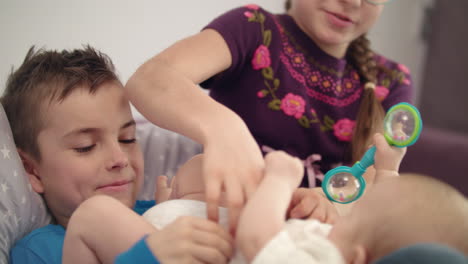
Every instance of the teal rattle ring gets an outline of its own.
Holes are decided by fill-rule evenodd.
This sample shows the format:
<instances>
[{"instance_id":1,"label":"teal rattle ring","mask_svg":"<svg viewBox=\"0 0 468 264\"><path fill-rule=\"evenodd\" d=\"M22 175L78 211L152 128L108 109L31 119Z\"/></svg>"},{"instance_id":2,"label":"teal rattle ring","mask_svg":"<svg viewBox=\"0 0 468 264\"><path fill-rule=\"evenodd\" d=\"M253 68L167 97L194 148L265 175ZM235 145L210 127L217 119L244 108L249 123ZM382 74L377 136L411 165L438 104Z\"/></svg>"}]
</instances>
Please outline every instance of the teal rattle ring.
<instances>
[{"instance_id":1,"label":"teal rattle ring","mask_svg":"<svg viewBox=\"0 0 468 264\"><path fill-rule=\"evenodd\" d=\"M355 163L352 167L346 166L339 166L327 172L324 177L322 188L326 196L333 202L344 204L350 203L360 198L364 192L366 185L363 175L368 167L374 164L374 159L376 147L372 146L364 155L361 160ZM422 121L421 116L417 108L408 103L400 103L391 107L388 111L384 119L384 136L389 144L401 148L413 145L418 139L422 130Z\"/></svg>"}]
</instances>

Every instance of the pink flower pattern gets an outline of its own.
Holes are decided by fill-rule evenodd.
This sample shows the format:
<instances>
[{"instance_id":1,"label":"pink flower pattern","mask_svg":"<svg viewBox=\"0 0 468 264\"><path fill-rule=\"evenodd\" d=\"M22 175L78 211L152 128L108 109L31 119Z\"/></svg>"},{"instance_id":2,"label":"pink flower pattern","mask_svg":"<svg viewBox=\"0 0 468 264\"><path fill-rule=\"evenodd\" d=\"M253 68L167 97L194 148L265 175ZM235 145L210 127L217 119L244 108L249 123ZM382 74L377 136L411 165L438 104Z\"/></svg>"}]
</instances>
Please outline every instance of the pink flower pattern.
<instances>
[{"instance_id":1,"label":"pink flower pattern","mask_svg":"<svg viewBox=\"0 0 468 264\"><path fill-rule=\"evenodd\" d=\"M333 125L334 134L339 140L348 142L351 141L353 135L353 131L355 126L355 121L349 120L351 119L343 118L345 119L341 119Z\"/></svg>"},{"instance_id":2,"label":"pink flower pattern","mask_svg":"<svg viewBox=\"0 0 468 264\"><path fill-rule=\"evenodd\" d=\"M248 18L250 18L254 17L254 14L252 12L246 11L245 13L244 11L244 16Z\"/></svg>"},{"instance_id":3,"label":"pink flower pattern","mask_svg":"<svg viewBox=\"0 0 468 264\"><path fill-rule=\"evenodd\" d=\"M263 90L257 92L257 97L260 98L264 98L266 95Z\"/></svg>"},{"instance_id":4,"label":"pink flower pattern","mask_svg":"<svg viewBox=\"0 0 468 264\"><path fill-rule=\"evenodd\" d=\"M297 95L291 94L293 93L288 93L281 101L281 108L286 115L293 116L297 119L301 118L305 110L305 102L303 98Z\"/></svg>"},{"instance_id":5,"label":"pink flower pattern","mask_svg":"<svg viewBox=\"0 0 468 264\"><path fill-rule=\"evenodd\" d=\"M269 67L271 63L270 53L268 48L264 45L262 43L256 50L253 57L252 61L252 66L254 70L258 70Z\"/></svg>"},{"instance_id":6,"label":"pink flower pattern","mask_svg":"<svg viewBox=\"0 0 468 264\"><path fill-rule=\"evenodd\" d=\"M410 71L408 67L402 64L398 64L398 68L403 72L406 74L410 74Z\"/></svg>"},{"instance_id":7,"label":"pink flower pattern","mask_svg":"<svg viewBox=\"0 0 468 264\"><path fill-rule=\"evenodd\" d=\"M258 10L259 8L259 6L255 4L248 4L244 6L247 8L253 10Z\"/></svg>"},{"instance_id":8,"label":"pink flower pattern","mask_svg":"<svg viewBox=\"0 0 468 264\"><path fill-rule=\"evenodd\" d=\"M389 93L389 89L384 86L376 86L375 90L374 91L375 95L380 102L384 100L387 96Z\"/></svg>"}]
</instances>

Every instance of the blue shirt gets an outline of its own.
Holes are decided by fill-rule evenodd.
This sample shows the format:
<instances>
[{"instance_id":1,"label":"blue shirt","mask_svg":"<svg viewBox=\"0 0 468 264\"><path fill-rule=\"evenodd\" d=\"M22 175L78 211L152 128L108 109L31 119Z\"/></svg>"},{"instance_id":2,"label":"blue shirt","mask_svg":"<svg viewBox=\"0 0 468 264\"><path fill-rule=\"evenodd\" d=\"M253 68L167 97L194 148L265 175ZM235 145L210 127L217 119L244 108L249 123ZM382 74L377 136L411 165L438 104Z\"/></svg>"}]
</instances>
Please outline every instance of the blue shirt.
<instances>
[{"instance_id":1,"label":"blue shirt","mask_svg":"<svg viewBox=\"0 0 468 264\"><path fill-rule=\"evenodd\" d=\"M32 263L37 264L62 264L62 253L65 234L65 230L62 226L51 224L33 231L15 244L10 253L10 264L17 264ZM151 253L145 242L145 238L143 238L126 252L117 257L115 263L121 264L130 263L149 263L160 264ZM156 204L154 201L137 201L134 211L141 215L148 209Z\"/></svg>"}]
</instances>

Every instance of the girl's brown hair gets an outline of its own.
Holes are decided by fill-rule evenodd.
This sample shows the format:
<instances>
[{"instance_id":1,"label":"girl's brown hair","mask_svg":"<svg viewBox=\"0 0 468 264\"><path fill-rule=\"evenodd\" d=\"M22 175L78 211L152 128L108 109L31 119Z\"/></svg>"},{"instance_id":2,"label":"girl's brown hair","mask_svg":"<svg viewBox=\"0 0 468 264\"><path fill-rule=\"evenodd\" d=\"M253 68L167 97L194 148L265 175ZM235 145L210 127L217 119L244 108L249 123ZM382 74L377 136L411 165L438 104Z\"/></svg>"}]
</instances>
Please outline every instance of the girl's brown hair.
<instances>
[{"instance_id":1,"label":"girl's brown hair","mask_svg":"<svg viewBox=\"0 0 468 264\"><path fill-rule=\"evenodd\" d=\"M361 80L365 85L361 101L356 119L356 125L353 132L353 138L351 144L351 157L353 162L359 160L372 142L371 141L372 135L376 132L381 132L383 129L383 120L385 112L381 104L377 99L374 92L377 81L377 75L380 70L384 70L381 65L379 68L375 60L374 54L370 48L370 41L363 35L351 42L347 52L347 57L357 70Z\"/></svg>"},{"instance_id":2,"label":"girl's brown hair","mask_svg":"<svg viewBox=\"0 0 468 264\"><path fill-rule=\"evenodd\" d=\"M354 162L360 159L371 143L371 139L373 134L383 129L382 124L385 112L382 106L375 96L374 90L377 83L377 76L380 71L389 71L383 66L377 65L374 52L370 48L370 42L364 34L350 43L346 56L348 60L358 72L361 80L365 87L363 93L356 120L356 125L353 132L353 138L351 144L351 160ZM291 8L291 0L285 0L285 7L287 11Z\"/></svg>"}]
</instances>

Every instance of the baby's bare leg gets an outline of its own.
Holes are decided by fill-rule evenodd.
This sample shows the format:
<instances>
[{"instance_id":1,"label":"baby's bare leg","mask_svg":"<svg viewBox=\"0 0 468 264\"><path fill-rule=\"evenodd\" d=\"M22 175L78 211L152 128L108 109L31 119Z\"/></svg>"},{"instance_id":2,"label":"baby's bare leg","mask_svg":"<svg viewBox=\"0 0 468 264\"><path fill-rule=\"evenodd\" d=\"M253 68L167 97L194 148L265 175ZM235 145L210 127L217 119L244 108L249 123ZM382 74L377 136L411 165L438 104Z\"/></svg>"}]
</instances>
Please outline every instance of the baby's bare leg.
<instances>
[{"instance_id":1,"label":"baby's bare leg","mask_svg":"<svg viewBox=\"0 0 468 264\"><path fill-rule=\"evenodd\" d=\"M127 250L145 235L157 231L154 227L119 201L107 196L97 196L89 199L82 203L72 216L68 224L64 244L62 263L113 263L116 256Z\"/></svg>"},{"instance_id":2,"label":"baby's bare leg","mask_svg":"<svg viewBox=\"0 0 468 264\"><path fill-rule=\"evenodd\" d=\"M281 151L277 151L268 154L265 158L265 172L264 177L257 190L248 201L241 214L239 224L237 229L236 242L238 247L249 262L252 261L255 256L266 244L271 239L281 230L285 222L286 214L293 192L298 186L303 176L303 166L299 159L295 158Z\"/></svg>"}]
</instances>

